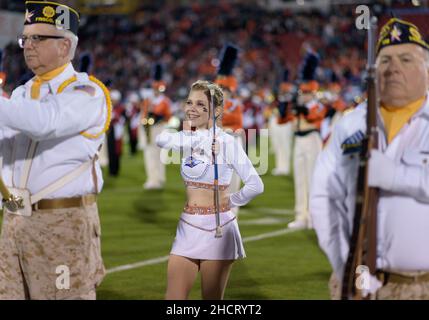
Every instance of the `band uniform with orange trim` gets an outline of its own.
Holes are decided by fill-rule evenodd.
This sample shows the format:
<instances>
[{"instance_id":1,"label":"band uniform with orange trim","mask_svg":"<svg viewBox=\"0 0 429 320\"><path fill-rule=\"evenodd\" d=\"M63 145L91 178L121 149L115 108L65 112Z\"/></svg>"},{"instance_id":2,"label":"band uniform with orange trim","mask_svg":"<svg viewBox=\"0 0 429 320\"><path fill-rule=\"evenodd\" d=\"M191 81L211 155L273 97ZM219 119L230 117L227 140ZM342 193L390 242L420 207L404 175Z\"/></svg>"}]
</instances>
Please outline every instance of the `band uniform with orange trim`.
<instances>
[{"instance_id":1,"label":"band uniform with orange trim","mask_svg":"<svg viewBox=\"0 0 429 320\"><path fill-rule=\"evenodd\" d=\"M142 111L141 116L141 123L144 125L153 125L158 123L162 121L166 122L170 119L172 115L171 110L171 101L165 95L161 94L160 96L149 99L145 99L142 103L141 107Z\"/></svg>"},{"instance_id":2,"label":"band uniform with orange trim","mask_svg":"<svg viewBox=\"0 0 429 320\"><path fill-rule=\"evenodd\" d=\"M243 128L243 107L240 102L236 99L230 99L225 102L224 107L224 111L222 119L222 125L224 129L228 128L233 130L233 132Z\"/></svg>"}]
</instances>

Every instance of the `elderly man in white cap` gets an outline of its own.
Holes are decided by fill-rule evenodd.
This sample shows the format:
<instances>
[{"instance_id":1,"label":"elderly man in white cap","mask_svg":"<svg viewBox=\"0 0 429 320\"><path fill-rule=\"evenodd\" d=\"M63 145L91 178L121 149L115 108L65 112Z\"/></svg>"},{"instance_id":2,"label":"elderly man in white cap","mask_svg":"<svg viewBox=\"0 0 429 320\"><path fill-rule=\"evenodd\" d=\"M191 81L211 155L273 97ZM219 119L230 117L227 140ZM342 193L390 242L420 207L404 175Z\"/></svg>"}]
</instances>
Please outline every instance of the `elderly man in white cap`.
<instances>
[{"instance_id":1,"label":"elderly man in white cap","mask_svg":"<svg viewBox=\"0 0 429 320\"><path fill-rule=\"evenodd\" d=\"M0 299L95 299L97 287L103 279L105 272L100 250L100 224L97 206L97 196L103 185L101 170L96 156L110 122L111 106L109 92L101 82L85 73L77 73L70 62L74 56L78 40L77 35L79 15L74 9L54 2L28 1L26 5L25 26L18 43L23 48L26 63L35 75L30 81L14 90L10 99L0 98L0 141L3 164L2 173L4 181L11 194L19 198L22 202L14 202L15 198L6 198L0 242Z\"/></svg>"}]
</instances>

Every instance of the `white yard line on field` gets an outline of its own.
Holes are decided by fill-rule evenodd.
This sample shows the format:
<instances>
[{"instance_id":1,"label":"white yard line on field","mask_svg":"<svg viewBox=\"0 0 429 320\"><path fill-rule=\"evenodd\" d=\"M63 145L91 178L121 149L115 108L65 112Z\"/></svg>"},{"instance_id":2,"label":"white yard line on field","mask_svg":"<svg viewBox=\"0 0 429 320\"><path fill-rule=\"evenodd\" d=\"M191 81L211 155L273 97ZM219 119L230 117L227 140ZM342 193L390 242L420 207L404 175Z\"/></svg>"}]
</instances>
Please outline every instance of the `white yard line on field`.
<instances>
[{"instance_id":1,"label":"white yard line on field","mask_svg":"<svg viewBox=\"0 0 429 320\"><path fill-rule=\"evenodd\" d=\"M130 270L146 266L160 264L168 261L169 255L161 257L146 260L130 264L120 266L112 268L107 270L107 274L109 274L127 270ZM253 236L243 238L243 243L257 241L269 238L280 236L286 234L292 233L298 231L294 229L287 229L283 228L283 229L278 230Z\"/></svg>"},{"instance_id":2,"label":"white yard line on field","mask_svg":"<svg viewBox=\"0 0 429 320\"><path fill-rule=\"evenodd\" d=\"M146 266L159 264L168 261L169 256L162 256L164 257L160 257L146 260L135 263L120 266L109 269L106 272L107 274L134 269Z\"/></svg>"}]
</instances>

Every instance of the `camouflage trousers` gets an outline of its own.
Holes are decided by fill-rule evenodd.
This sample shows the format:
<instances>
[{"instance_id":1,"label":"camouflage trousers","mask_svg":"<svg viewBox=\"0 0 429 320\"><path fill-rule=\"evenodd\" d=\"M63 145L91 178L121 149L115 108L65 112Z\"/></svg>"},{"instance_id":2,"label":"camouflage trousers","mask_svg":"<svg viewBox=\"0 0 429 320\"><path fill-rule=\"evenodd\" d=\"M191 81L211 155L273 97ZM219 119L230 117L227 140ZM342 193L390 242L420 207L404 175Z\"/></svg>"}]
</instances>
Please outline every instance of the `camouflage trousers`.
<instances>
[{"instance_id":1,"label":"camouflage trousers","mask_svg":"<svg viewBox=\"0 0 429 320\"><path fill-rule=\"evenodd\" d=\"M31 217L25 217L4 213L0 241L0 299L18 300L25 299L49 300L56 299L96 299L95 289L101 282L105 274L100 248L100 223L96 204L77 208L40 210L34 211Z\"/></svg>"},{"instance_id":2,"label":"camouflage trousers","mask_svg":"<svg viewBox=\"0 0 429 320\"><path fill-rule=\"evenodd\" d=\"M392 283L388 283L378 290L376 294L376 299L379 300L429 300L429 282L415 282L417 283L406 284Z\"/></svg>"},{"instance_id":3,"label":"camouflage trousers","mask_svg":"<svg viewBox=\"0 0 429 320\"><path fill-rule=\"evenodd\" d=\"M378 300L429 300L429 282L419 282L408 284L388 282L382 287L377 291L374 298ZM341 283L338 279L334 273L332 273L329 283L330 295L332 300L337 300L341 299Z\"/></svg>"}]
</instances>

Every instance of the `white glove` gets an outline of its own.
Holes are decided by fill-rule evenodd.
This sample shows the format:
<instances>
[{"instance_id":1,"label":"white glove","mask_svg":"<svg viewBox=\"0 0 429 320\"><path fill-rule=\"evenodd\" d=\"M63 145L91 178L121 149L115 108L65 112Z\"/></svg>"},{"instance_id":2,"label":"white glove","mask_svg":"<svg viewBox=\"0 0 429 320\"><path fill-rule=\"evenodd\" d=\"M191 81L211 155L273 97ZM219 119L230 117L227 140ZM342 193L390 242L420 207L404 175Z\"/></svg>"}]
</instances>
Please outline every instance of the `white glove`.
<instances>
[{"instance_id":1,"label":"white glove","mask_svg":"<svg viewBox=\"0 0 429 320\"><path fill-rule=\"evenodd\" d=\"M369 277L369 285L367 288L363 288L362 291L362 297L367 297L368 295L372 295L376 293L378 289L379 289L383 286L382 282L377 279L376 276L372 275L371 275Z\"/></svg>"},{"instance_id":2,"label":"white glove","mask_svg":"<svg viewBox=\"0 0 429 320\"><path fill-rule=\"evenodd\" d=\"M368 170L368 185L371 187L377 187L384 190L391 190L393 186L396 168L394 161L388 157L383 153L373 148L370 153L369 165Z\"/></svg>"}]
</instances>

